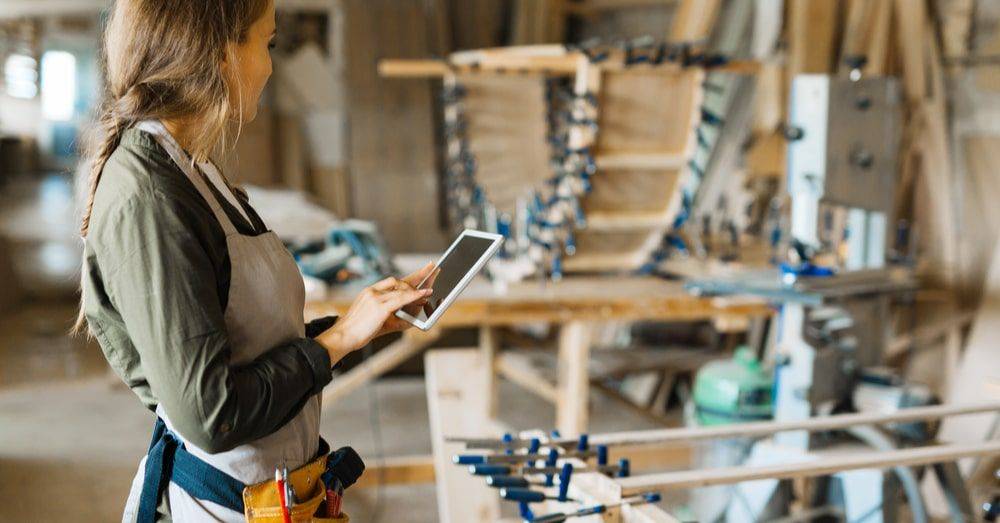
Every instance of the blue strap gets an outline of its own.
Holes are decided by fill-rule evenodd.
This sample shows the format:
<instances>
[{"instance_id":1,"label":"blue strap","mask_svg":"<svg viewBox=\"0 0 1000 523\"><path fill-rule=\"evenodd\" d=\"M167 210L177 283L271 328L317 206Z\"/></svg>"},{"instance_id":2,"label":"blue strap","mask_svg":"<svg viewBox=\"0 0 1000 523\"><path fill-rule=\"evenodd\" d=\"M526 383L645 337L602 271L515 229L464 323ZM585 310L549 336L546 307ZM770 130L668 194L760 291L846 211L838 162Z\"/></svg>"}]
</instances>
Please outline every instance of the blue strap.
<instances>
[{"instance_id":1,"label":"blue strap","mask_svg":"<svg viewBox=\"0 0 1000 523\"><path fill-rule=\"evenodd\" d=\"M179 438L168 430L164 422L158 418L154 427L152 439L147 455L144 480L141 492L137 519L138 523L155 523L157 515L156 509L163 492L171 481L193 497L198 499L212 502L240 513L245 512L242 496L245 484L205 462L188 452Z\"/></svg>"},{"instance_id":2,"label":"blue strap","mask_svg":"<svg viewBox=\"0 0 1000 523\"><path fill-rule=\"evenodd\" d=\"M141 493L138 512L138 523L156 523L156 509L163 492L171 481L194 498L211 502L240 513L246 512L242 494L247 485L198 458L186 450L182 441L174 434L168 430L162 419L157 418L147 456L144 480ZM330 453L329 444L321 437L316 457L324 456Z\"/></svg>"}]
</instances>

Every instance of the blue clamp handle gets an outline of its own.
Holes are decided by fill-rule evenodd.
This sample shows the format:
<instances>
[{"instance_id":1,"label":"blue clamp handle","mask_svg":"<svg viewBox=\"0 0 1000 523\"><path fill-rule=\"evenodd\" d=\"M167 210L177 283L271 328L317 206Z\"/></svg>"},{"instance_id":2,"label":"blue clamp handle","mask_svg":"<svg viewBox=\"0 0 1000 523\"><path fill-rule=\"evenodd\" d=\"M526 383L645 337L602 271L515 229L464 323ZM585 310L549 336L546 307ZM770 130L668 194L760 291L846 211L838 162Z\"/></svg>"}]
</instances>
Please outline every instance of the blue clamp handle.
<instances>
[{"instance_id":1,"label":"blue clamp handle","mask_svg":"<svg viewBox=\"0 0 1000 523\"><path fill-rule=\"evenodd\" d=\"M490 476L486 478L487 485L496 488L526 488L530 486L530 484L526 478L517 476Z\"/></svg>"},{"instance_id":2,"label":"blue clamp handle","mask_svg":"<svg viewBox=\"0 0 1000 523\"><path fill-rule=\"evenodd\" d=\"M589 436L586 434L581 434L579 438L577 446L577 450L581 452L587 451L589 448Z\"/></svg>"},{"instance_id":3,"label":"blue clamp handle","mask_svg":"<svg viewBox=\"0 0 1000 523\"><path fill-rule=\"evenodd\" d=\"M544 492L534 491L529 489L517 488L502 488L500 491L500 495L502 499L527 503L542 502L546 500L546 496Z\"/></svg>"},{"instance_id":4,"label":"blue clamp handle","mask_svg":"<svg viewBox=\"0 0 1000 523\"><path fill-rule=\"evenodd\" d=\"M540 440L537 438L532 438L530 441L527 454L535 454L539 452L540 446Z\"/></svg>"},{"instance_id":5,"label":"blue clamp handle","mask_svg":"<svg viewBox=\"0 0 1000 523\"><path fill-rule=\"evenodd\" d=\"M629 459L625 458L621 458L619 461L619 468L617 472L617 477L630 477L630 463Z\"/></svg>"},{"instance_id":6,"label":"blue clamp handle","mask_svg":"<svg viewBox=\"0 0 1000 523\"><path fill-rule=\"evenodd\" d=\"M471 465L482 464L486 463L486 457L482 455L455 455L453 458L454 463L458 465Z\"/></svg>"},{"instance_id":7,"label":"blue clamp handle","mask_svg":"<svg viewBox=\"0 0 1000 523\"><path fill-rule=\"evenodd\" d=\"M567 501L568 491L573 471L573 465L570 463L564 463L559 475L558 501L563 502Z\"/></svg>"},{"instance_id":8,"label":"blue clamp handle","mask_svg":"<svg viewBox=\"0 0 1000 523\"><path fill-rule=\"evenodd\" d=\"M657 503L661 501L662 497L660 493L652 492L651 493L647 493L643 495L643 500L647 503Z\"/></svg>"},{"instance_id":9,"label":"blue clamp handle","mask_svg":"<svg viewBox=\"0 0 1000 523\"><path fill-rule=\"evenodd\" d=\"M608 447L605 445L597 445L597 465L602 466L607 465L608 461Z\"/></svg>"},{"instance_id":10,"label":"blue clamp handle","mask_svg":"<svg viewBox=\"0 0 1000 523\"><path fill-rule=\"evenodd\" d=\"M549 449L548 457L545 463L546 467L553 467L556 465L558 457L558 452L554 447ZM549 486L550 487L554 485L553 474L546 474L545 486Z\"/></svg>"},{"instance_id":11,"label":"blue clamp handle","mask_svg":"<svg viewBox=\"0 0 1000 523\"><path fill-rule=\"evenodd\" d=\"M511 471L511 467L503 465L486 464L469 465L469 471L472 475L481 476L503 476L510 475Z\"/></svg>"}]
</instances>

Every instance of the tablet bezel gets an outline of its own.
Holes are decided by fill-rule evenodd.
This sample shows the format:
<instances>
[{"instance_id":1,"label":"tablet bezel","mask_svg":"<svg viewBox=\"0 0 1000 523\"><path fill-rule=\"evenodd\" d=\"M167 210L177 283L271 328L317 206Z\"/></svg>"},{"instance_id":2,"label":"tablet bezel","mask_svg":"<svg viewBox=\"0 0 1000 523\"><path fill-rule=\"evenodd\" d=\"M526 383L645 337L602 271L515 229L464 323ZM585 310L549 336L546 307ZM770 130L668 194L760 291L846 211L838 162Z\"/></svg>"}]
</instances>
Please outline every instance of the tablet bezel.
<instances>
[{"instance_id":1,"label":"tablet bezel","mask_svg":"<svg viewBox=\"0 0 1000 523\"><path fill-rule=\"evenodd\" d=\"M396 317L404 320L425 331L430 329L457 298L488 261L495 254L502 244L504 239L502 235L484 232L470 229L465 229L435 263L435 268L439 267L441 263L462 240L465 236L471 236L491 240L492 244L470 268L441 304L427 320L423 321L407 313L401 309L395 312ZM418 286L423 284L423 280Z\"/></svg>"}]
</instances>

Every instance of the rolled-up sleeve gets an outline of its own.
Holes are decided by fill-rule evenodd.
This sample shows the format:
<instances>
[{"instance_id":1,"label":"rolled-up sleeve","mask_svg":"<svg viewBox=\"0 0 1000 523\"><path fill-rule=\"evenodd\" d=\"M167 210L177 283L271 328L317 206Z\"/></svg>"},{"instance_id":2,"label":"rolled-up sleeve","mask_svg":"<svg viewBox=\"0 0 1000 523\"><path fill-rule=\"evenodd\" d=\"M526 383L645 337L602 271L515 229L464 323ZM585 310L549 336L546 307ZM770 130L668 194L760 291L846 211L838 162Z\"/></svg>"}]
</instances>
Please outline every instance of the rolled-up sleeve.
<instances>
[{"instance_id":1,"label":"rolled-up sleeve","mask_svg":"<svg viewBox=\"0 0 1000 523\"><path fill-rule=\"evenodd\" d=\"M186 212L182 203L158 200L154 194L151 201L136 199L116 204L118 226L102 234L101 265L109 268L103 276L108 298L120 314L139 356L149 387L177 430L189 441L209 453L222 452L271 434L301 410L306 401L331 381L331 361L326 349L307 336L273 348L246 365L231 365L232 350L217 289L217 274L203 242L189 222L196 213Z\"/></svg>"}]
</instances>

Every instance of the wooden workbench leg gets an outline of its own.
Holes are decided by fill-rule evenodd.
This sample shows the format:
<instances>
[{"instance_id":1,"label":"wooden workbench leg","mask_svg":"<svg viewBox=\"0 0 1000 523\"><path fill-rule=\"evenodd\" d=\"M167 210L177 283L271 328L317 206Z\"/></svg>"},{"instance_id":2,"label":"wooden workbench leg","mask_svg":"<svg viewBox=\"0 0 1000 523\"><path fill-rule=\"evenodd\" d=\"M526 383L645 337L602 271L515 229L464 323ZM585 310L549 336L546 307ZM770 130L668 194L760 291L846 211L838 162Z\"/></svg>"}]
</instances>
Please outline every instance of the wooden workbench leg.
<instances>
[{"instance_id":1,"label":"wooden workbench leg","mask_svg":"<svg viewBox=\"0 0 1000 523\"><path fill-rule=\"evenodd\" d=\"M479 336L479 348L484 363L482 367L482 385L486 392L486 414L491 419L496 419L498 408L498 379L496 363L500 348L498 328L484 325L480 327Z\"/></svg>"},{"instance_id":2,"label":"wooden workbench leg","mask_svg":"<svg viewBox=\"0 0 1000 523\"><path fill-rule=\"evenodd\" d=\"M559 337L558 370L558 397L556 421L557 429L565 436L569 437L579 435L587 430L588 420L589 378L588 370L590 357L591 329L589 324L579 321L572 321L561 326Z\"/></svg>"}]
</instances>

